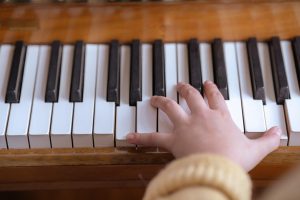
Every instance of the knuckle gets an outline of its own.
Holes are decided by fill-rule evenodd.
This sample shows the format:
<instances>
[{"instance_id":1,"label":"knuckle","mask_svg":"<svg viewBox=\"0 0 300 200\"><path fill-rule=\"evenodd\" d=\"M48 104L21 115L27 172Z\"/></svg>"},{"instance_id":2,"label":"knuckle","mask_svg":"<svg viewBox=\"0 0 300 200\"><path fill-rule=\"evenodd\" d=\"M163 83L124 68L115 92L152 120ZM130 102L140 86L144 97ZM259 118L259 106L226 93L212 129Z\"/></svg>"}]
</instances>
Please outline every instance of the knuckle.
<instances>
[{"instance_id":1,"label":"knuckle","mask_svg":"<svg viewBox=\"0 0 300 200\"><path fill-rule=\"evenodd\" d=\"M233 121L233 120L230 113L228 113L230 112L226 110L222 110L220 111L219 112L220 115L223 119L228 120Z\"/></svg>"},{"instance_id":2,"label":"knuckle","mask_svg":"<svg viewBox=\"0 0 300 200\"><path fill-rule=\"evenodd\" d=\"M165 98L166 97L161 96L157 96L153 99L152 104L154 106L160 108L164 106Z\"/></svg>"},{"instance_id":3,"label":"knuckle","mask_svg":"<svg viewBox=\"0 0 300 200\"><path fill-rule=\"evenodd\" d=\"M192 113L192 117L194 115L197 120L199 116L201 118L204 119L205 119L209 116L208 112L210 112L210 109L203 108L203 109L196 110Z\"/></svg>"},{"instance_id":4,"label":"knuckle","mask_svg":"<svg viewBox=\"0 0 300 200\"><path fill-rule=\"evenodd\" d=\"M209 95L210 98L216 99L220 99L221 97L221 93L217 90L214 90L210 91L208 95Z\"/></svg>"},{"instance_id":5,"label":"knuckle","mask_svg":"<svg viewBox=\"0 0 300 200\"><path fill-rule=\"evenodd\" d=\"M206 84L204 85L206 90L212 90L217 88L217 86L213 83L211 84Z\"/></svg>"},{"instance_id":6,"label":"knuckle","mask_svg":"<svg viewBox=\"0 0 300 200\"><path fill-rule=\"evenodd\" d=\"M220 115L225 118L230 118L231 120L231 115L227 112L223 111L219 111Z\"/></svg>"},{"instance_id":7,"label":"knuckle","mask_svg":"<svg viewBox=\"0 0 300 200\"><path fill-rule=\"evenodd\" d=\"M189 97L195 96L197 91L193 88L191 87L187 87L189 88L186 88L184 95L185 98L191 98Z\"/></svg>"},{"instance_id":8,"label":"knuckle","mask_svg":"<svg viewBox=\"0 0 300 200\"><path fill-rule=\"evenodd\" d=\"M153 96L151 99L152 106L153 105L157 105L160 101L160 97L158 96Z\"/></svg>"},{"instance_id":9,"label":"knuckle","mask_svg":"<svg viewBox=\"0 0 300 200\"><path fill-rule=\"evenodd\" d=\"M209 119L208 115L203 112L198 112L196 113L197 119L200 118L203 120L205 120ZM199 122L194 122L197 123Z\"/></svg>"},{"instance_id":10,"label":"knuckle","mask_svg":"<svg viewBox=\"0 0 300 200\"><path fill-rule=\"evenodd\" d=\"M162 109L169 110L170 110L174 108L175 106L175 102L173 100L167 99L166 99L162 106L164 108Z\"/></svg>"}]
</instances>

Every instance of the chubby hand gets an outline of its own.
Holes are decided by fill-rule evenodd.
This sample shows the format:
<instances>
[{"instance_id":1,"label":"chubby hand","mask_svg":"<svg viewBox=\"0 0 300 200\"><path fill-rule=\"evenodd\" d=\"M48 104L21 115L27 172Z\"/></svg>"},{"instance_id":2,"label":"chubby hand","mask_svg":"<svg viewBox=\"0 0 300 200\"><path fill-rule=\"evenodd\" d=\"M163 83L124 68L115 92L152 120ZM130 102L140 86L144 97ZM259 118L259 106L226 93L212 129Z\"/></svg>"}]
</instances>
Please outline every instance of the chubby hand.
<instances>
[{"instance_id":1,"label":"chubby hand","mask_svg":"<svg viewBox=\"0 0 300 200\"><path fill-rule=\"evenodd\" d=\"M239 129L232 120L224 99L215 84L210 81L206 81L204 85L205 96L207 97L207 104L204 100L200 93L189 84L180 83L176 86L179 93L186 101L191 113L187 113L174 101L166 97L156 96L152 97L151 104L165 112L174 125L173 133L131 133L127 135L128 142L139 145L150 146L156 146L164 148L171 152L177 158L197 153L211 153L224 156L243 167L247 172L253 168L268 154L279 147L281 130L277 127L273 127L267 131L259 139L248 139Z\"/></svg>"}]
</instances>

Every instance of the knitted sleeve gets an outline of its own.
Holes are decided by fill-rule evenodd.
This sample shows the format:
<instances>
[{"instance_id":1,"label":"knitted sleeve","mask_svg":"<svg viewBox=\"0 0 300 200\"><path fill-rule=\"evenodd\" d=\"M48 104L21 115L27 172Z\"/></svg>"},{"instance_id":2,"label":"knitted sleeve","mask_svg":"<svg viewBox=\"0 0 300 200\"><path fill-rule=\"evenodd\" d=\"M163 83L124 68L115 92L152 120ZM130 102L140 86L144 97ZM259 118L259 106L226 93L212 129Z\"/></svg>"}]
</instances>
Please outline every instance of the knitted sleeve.
<instances>
[{"instance_id":1,"label":"knitted sleeve","mask_svg":"<svg viewBox=\"0 0 300 200\"><path fill-rule=\"evenodd\" d=\"M226 197L218 199L243 200L247 200L251 199L251 181L248 175L241 167L229 160L223 157L211 154L197 154L175 160L171 163L154 178L150 183L145 193L144 200L165 199L189 199L187 193L181 191L193 191L193 193L199 195L199 191L206 195L211 195L211 197L199 198L194 199L214 199L214 195ZM176 197L187 195L186 198L176 198Z\"/></svg>"}]
</instances>

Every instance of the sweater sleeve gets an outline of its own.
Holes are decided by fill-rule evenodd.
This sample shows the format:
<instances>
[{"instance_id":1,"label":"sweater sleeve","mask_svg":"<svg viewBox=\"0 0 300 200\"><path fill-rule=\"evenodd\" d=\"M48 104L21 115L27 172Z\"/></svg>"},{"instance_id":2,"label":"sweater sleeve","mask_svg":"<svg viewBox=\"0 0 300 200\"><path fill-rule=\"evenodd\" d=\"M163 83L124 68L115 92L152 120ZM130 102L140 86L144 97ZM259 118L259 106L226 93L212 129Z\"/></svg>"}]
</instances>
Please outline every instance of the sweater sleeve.
<instances>
[{"instance_id":1,"label":"sweater sleeve","mask_svg":"<svg viewBox=\"0 0 300 200\"><path fill-rule=\"evenodd\" d=\"M229 160L223 157L211 154L196 154L173 161L152 180L147 188L144 196L144 200L173 200L182 199L186 200L199 199L204 200L208 199L223 200L247 200L251 199L251 181L248 175L241 167Z\"/></svg>"}]
</instances>

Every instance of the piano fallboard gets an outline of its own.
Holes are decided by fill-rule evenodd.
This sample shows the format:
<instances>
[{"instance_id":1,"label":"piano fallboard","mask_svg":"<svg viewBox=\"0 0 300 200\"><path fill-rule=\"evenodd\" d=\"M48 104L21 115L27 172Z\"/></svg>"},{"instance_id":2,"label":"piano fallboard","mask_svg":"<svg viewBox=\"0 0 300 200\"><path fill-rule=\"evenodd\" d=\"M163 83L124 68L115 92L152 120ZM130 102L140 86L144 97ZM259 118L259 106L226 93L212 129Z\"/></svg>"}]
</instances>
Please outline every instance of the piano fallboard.
<instances>
[{"instance_id":1,"label":"piano fallboard","mask_svg":"<svg viewBox=\"0 0 300 200\"><path fill-rule=\"evenodd\" d=\"M151 42L156 39L161 39L166 42L182 42L194 37L202 41L208 41L218 37L222 38L227 41L242 40L255 36L260 40L268 39L273 36L276 35L283 39L289 39L299 34L300 30L299 21L299 15L300 3L296 1L257 0L251 2L242 0L222 1L224 0L210 1L203 1L178 2L112 3L92 3L82 4L68 3L20 4L1 4L0 13L0 43L12 43L18 40L23 40L28 43L34 44L49 43L56 39L66 43L73 43L79 39L83 40L88 43L102 43L117 39L122 43L130 41L135 38L139 38L143 42Z\"/></svg>"}]
</instances>

